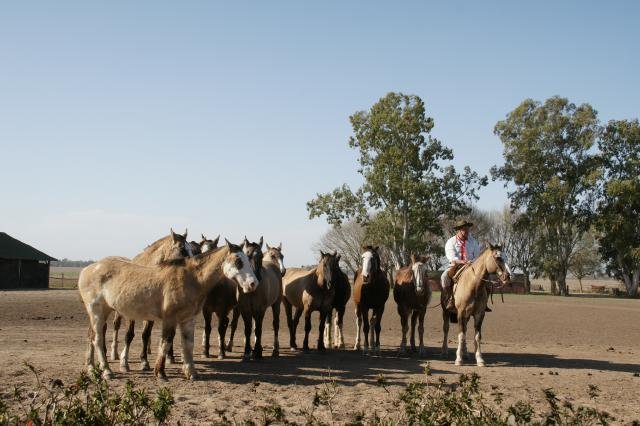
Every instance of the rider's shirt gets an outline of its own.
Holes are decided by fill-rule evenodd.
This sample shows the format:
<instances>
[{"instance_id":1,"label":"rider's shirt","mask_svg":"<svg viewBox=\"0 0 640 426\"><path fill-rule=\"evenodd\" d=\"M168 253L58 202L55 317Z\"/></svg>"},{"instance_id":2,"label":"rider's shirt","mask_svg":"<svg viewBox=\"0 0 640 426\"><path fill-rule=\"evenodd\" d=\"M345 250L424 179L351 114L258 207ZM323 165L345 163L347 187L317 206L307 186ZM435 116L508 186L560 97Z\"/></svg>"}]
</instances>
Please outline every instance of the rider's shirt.
<instances>
[{"instance_id":1,"label":"rider's shirt","mask_svg":"<svg viewBox=\"0 0 640 426\"><path fill-rule=\"evenodd\" d=\"M455 260L473 261L480 253L480 248L476 240L470 235L466 241L459 239L456 234L446 242L445 249L445 254L451 265Z\"/></svg>"}]
</instances>

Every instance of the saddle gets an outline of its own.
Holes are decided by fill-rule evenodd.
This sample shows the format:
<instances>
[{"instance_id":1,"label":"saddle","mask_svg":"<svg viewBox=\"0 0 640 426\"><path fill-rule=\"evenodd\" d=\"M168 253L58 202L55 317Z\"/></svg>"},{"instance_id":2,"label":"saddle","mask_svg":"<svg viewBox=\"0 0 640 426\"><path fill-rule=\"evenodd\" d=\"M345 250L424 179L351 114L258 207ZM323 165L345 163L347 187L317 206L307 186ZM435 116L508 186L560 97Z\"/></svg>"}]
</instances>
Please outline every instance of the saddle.
<instances>
[{"instance_id":1,"label":"saddle","mask_svg":"<svg viewBox=\"0 0 640 426\"><path fill-rule=\"evenodd\" d=\"M456 284L461 274L470 264L456 264L450 268L449 269L447 273L448 277L452 280L452 283Z\"/></svg>"}]
</instances>

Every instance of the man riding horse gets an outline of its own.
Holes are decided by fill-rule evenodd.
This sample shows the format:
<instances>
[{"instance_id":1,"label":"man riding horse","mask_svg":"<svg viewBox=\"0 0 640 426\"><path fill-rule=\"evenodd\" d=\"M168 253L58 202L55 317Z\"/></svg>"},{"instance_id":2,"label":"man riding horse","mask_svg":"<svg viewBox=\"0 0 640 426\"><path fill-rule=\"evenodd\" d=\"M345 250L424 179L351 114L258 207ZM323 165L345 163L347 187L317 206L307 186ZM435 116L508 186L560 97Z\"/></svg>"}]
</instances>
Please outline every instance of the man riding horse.
<instances>
[{"instance_id":1,"label":"man riding horse","mask_svg":"<svg viewBox=\"0 0 640 426\"><path fill-rule=\"evenodd\" d=\"M446 310L455 312L455 305L453 295L453 279L456 274L463 266L471 263L475 258L479 256L481 251L478 242L470 235L470 229L474 224L462 218L455 223L454 229L457 233L447 241L445 247L445 254L449 262L449 266L444 272L441 277L441 283L446 302L447 300ZM492 311L487 307L486 311Z\"/></svg>"}]
</instances>

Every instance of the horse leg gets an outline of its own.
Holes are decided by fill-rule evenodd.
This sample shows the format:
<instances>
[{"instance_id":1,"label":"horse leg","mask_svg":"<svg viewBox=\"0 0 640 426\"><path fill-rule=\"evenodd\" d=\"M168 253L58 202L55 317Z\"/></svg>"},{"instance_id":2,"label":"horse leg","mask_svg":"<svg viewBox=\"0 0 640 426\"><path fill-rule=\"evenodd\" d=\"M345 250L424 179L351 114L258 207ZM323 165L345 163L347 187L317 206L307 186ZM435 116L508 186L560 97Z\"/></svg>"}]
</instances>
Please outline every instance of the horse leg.
<instances>
[{"instance_id":1,"label":"horse leg","mask_svg":"<svg viewBox=\"0 0 640 426\"><path fill-rule=\"evenodd\" d=\"M224 359L226 356L225 347L224 343L227 329L229 324L229 319L227 313L217 313L216 315L218 319L218 329L217 327L218 335L218 342L219 350L218 359Z\"/></svg>"},{"instance_id":2,"label":"horse leg","mask_svg":"<svg viewBox=\"0 0 640 426\"><path fill-rule=\"evenodd\" d=\"M258 360L263 358L262 354L263 350L261 342L263 322L264 317L265 313L265 310L261 309L254 315L255 319L254 335L255 337L254 347L252 353L252 358Z\"/></svg>"},{"instance_id":3,"label":"horse leg","mask_svg":"<svg viewBox=\"0 0 640 426\"><path fill-rule=\"evenodd\" d=\"M417 313L414 309L411 313L411 330L410 343L411 351L415 353L416 352L415 337L416 328L417 322Z\"/></svg>"},{"instance_id":4,"label":"horse leg","mask_svg":"<svg viewBox=\"0 0 640 426\"><path fill-rule=\"evenodd\" d=\"M327 329L332 328L330 322L328 328L326 323L327 319L331 314L331 310L328 311L320 309L319 313L320 317L319 322L319 330L317 347L318 351L325 351L327 346L331 345L325 345L325 341L321 338Z\"/></svg>"},{"instance_id":5,"label":"horse leg","mask_svg":"<svg viewBox=\"0 0 640 426\"><path fill-rule=\"evenodd\" d=\"M450 323L450 315L443 305L442 309L443 323L443 340L441 354L442 357L446 357L448 354L448 335Z\"/></svg>"},{"instance_id":6,"label":"horse leg","mask_svg":"<svg viewBox=\"0 0 640 426\"><path fill-rule=\"evenodd\" d=\"M150 368L147 356L150 351L150 338L153 326L153 321L144 321L143 324L142 338L143 346L142 351L140 355L141 363L141 371L150 371Z\"/></svg>"},{"instance_id":7,"label":"horse leg","mask_svg":"<svg viewBox=\"0 0 640 426\"><path fill-rule=\"evenodd\" d=\"M456 354L455 366L459 366L463 364L464 347L466 340L466 334L468 319L470 318L466 317L458 317L458 330L459 328L458 337L458 348Z\"/></svg>"},{"instance_id":8,"label":"horse leg","mask_svg":"<svg viewBox=\"0 0 640 426\"><path fill-rule=\"evenodd\" d=\"M336 338L335 347L343 349L345 346L343 332L343 318L344 320L345 307L337 309L335 321Z\"/></svg>"},{"instance_id":9,"label":"horse leg","mask_svg":"<svg viewBox=\"0 0 640 426\"><path fill-rule=\"evenodd\" d=\"M233 348L233 343L236 330L240 314L238 306L233 307L233 312L232 316L230 334L227 343L226 348L226 352L231 352Z\"/></svg>"},{"instance_id":10,"label":"horse leg","mask_svg":"<svg viewBox=\"0 0 640 426\"><path fill-rule=\"evenodd\" d=\"M303 350L306 354L310 351L308 342L309 338L309 334L311 330L311 310L307 308L306 307L304 312L305 318L305 324L304 331L305 331L303 343ZM296 311L296 317L298 317L298 312L300 311ZM321 339L322 335L321 333L319 336L319 340Z\"/></svg>"},{"instance_id":11,"label":"horse leg","mask_svg":"<svg viewBox=\"0 0 640 426\"><path fill-rule=\"evenodd\" d=\"M176 326L172 323L168 323L163 321L161 335L161 339L158 352L154 369L155 376L165 380L167 379L165 371L165 360L167 355L169 344L173 339L175 335L176 330ZM184 347L185 343L183 343L183 351L187 349ZM183 361L187 361L184 358Z\"/></svg>"},{"instance_id":12,"label":"horse leg","mask_svg":"<svg viewBox=\"0 0 640 426\"><path fill-rule=\"evenodd\" d=\"M92 369L94 365L94 345L93 343L94 339L94 335L93 326L90 322L87 335L88 339L88 345L87 345L85 362L88 372Z\"/></svg>"},{"instance_id":13,"label":"horse leg","mask_svg":"<svg viewBox=\"0 0 640 426\"><path fill-rule=\"evenodd\" d=\"M289 301L285 298L283 298L283 302L285 310L286 320L287 318L287 324L290 336L290 347L292 351L296 348L295 341L295 331L293 325L294 324L292 310L292 306Z\"/></svg>"},{"instance_id":14,"label":"horse leg","mask_svg":"<svg viewBox=\"0 0 640 426\"><path fill-rule=\"evenodd\" d=\"M291 341L292 345L291 344L291 349L294 350L298 348L295 340L296 338L296 331L302 315L305 309L301 308L296 308L296 310L293 318L292 327Z\"/></svg>"},{"instance_id":15,"label":"horse leg","mask_svg":"<svg viewBox=\"0 0 640 426\"><path fill-rule=\"evenodd\" d=\"M204 306L202 310L202 314L204 322L204 328L202 336L202 355L206 358L210 358L210 342L211 326L212 316L213 312L205 306Z\"/></svg>"},{"instance_id":16,"label":"horse leg","mask_svg":"<svg viewBox=\"0 0 640 426\"><path fill-rule=\"evenodd\" d=\"M384 311L384 305L383 307L376 311L376 320L374 325L376 341L375 344L375 350L378 355L380 355L381 349L380 339L381 329L381 321Z\"/></svg>"},{"instance_id":17,"label":"horse leg","mask_svg":"<svg viewBox=\"0 0 640 426\"><path fill-rule=\"evenodd\" d=\"M323 341L324 347L331 347L332 334L331 323L331 318L333 314L333 310L331 310L324 320L324 330L323 334L324 338ZM322 313L321 316L322 318Z\"/></svg>"},{"instance_id":18,"label":"horse leg","mask_svg":"<svg viewBox=\"0 0 640 426\"><path fill-rule=\"evenodd\" d=\"M245 345L244 349L243 358L242 356L243 361L247 361L250 359L251 351L251 344L250 340L252 329L252 314L243 311L241 313L244 325Z\"/></svg>"},{"instance_id":19,"label":"horse leg","mask_svg":"<svg viewBox=\"0 0 640 426\"><path fill-rule=\"evenodd\" d=\"M135 321L131 320L129 323L127 331L125 338L125 344L122 353L120 357L120 372L128 372L130 371L128 362L130 346L133 339L135 335Z\"/></svg>"},{"instance_id":20,"label":"horse leg","mask_svg":"<svg viewBox=\"0 0 640 426\"><path fill-rule=\"evenodd\" d=\"M361 335L362 321L362 313L361 309L357 304L355 313L356 317L356 337L354 346L354 350L360 350L361 347L360 342Z\"/></svg>"},{"instance_id":21,"label":"horse leg","mask_svg":"<svg viewBox=\"0 0 640 426\"><path fill-rule=\"evenodd\" d=\"M110 356L112 361L119 360L118 345L118 339L119 331L121 324L122 320L122 316L119 312L115 312L113 323L113 329L114 327Z\"/></svg>"},{"instance_id":22,"label":"horse leg","mask_svg":"<svg viewBox=\"0 0 640 426\"><path fill-rule=\"evenodd\" d=\"M112 371L111 371L107 360L105 346L105 337L103 331L109 312L104 306L101 310L95 307L95 310L91 309L90 315L92 319L92 333L94 350L97 354L100 367L103 371L102 376L106 379L111 379L113 375Z\"/></svg>"},{"instance_id":23,"label":"horse leg","mask_svg":"<svg viewBox=\"0 0 640 426\"><path fill-rule=\"evenodd\" d=\"M174 335L169 341L169 343L166 356L167 356L167 361L171 364L176 364L173 347L173 343L175 335L175 332ZM183 361L183 366L184 364L184 359Z\"/></svg>"},{"instance_id":24,"label":"horse leg","mask_svg":"<svg viewBox=\"0 0 640 426\"><path fill-rule=\"evenodd\" d=\"M400 317L401 323L401 328L402 336L399 353L402 355L406 355L406 349L408 326L408 314L407 309L398 304L398 313Z\"/></svg>"},{"instance_id":25,"label":"horse leg","mask_svg":"<svg viewBox=\"0 0 640 426\"><path fill-rule=\"evenodd\" d=\"M362 323L364 339L363 355L369 355L369 334L370 330L369 315L368 309L364 309L361 311L362 319Z\"/></svg>"},{"instance_id":26,"label":"horse leg","mask_svg":"<svg viewBox=\"0 0 640 426\"><path fill-rule=\"evenodd\" d=\"M106 345L106 339L107 325L106 320L102 328L103 338L103 349L106 355L107 352Z\"/></svg>"},{"instance_id":27,"label":"horse leg","mask_svg":"<svg viewBox=\"0 0 640 426\"><path fill-rule=\"evenodd\" d=\"M377 318L375 309L373 309L371 315L369 319L369 338L370 354L375 354L375 325L377 321Z\"/></svg>"},{"instance_id":28,"label":"horse leg","mask_svg":"<svg viewBox=\"0 0 640 426\"><path fill-rule=\"evenodd\" d=\"M274 339L272 355L274 357L279 357L279 335L280 313L281 302L279 298L272 306L272 322L274 335Z\"/></svg>"},{"instance_id":29,"label":"horse leg","mask_svg":"<svg viewBox=\"0 0 640 426\"><path fill-rule=\"evenodd\" d=\"M194 380L198 378L193 359L194 337L194 333L195 327L194 322L194 318L183 322L179 325L181 336L182 350L183 372L187 380Z\"/></svg>"},{"instance_id":30,"label":"horse leg","mask_svg":"<svg viewBox=\"0 0 640 426\"><path fill-rule=\"evenodd\" d=\"M419 347L419 356L422 357L426 356L426 349L424 345L424 324L426 313L426 309L419 311L418 322Z\"/></svg>"},{"instance_id":31,"label":"horse leg","mask_svg":"<svg viewBox=\"0 0 640 426\"><path fill-rule=\"evenodd\" d=\"M474 336L475 348L475 355L477 366L481 367L485 367L485 362L482 356L481 351L481 331L482 325L484 318L484 312L474 315L474 324L475 332Z\"/></svg>"}]
</instances>

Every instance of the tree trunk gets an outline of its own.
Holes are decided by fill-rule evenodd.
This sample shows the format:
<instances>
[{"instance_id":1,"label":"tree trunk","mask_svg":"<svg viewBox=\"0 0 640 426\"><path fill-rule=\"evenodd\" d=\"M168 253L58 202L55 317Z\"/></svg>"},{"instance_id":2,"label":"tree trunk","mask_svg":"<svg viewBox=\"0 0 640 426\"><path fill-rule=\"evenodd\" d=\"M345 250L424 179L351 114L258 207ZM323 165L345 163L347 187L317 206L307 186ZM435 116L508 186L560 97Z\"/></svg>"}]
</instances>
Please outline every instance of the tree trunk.
<instances>
[{"instance_id":1,"label":"tree trunk","mask_svg":"<svg viewBox=\"0 0 640 426\"><path fill-rule=\"evenodd\" d=\"M569 296L568 285L567 287L566 280L566 273L560 272L559 272L557 277L558 291L559 295L564 296Z\"/></svg>"},{"instance_id":2,"label":"tree trunk","mask_svg":"<svg viewBox=\"0 0 640 426\"><path fill-rule=\"evenodd\" d=\"M581 280L581 277L577 278L579 279L580 292L582 295L583 291L583 288Z\"/></svg>"},{"instance_id":3,"label":"tree trunk","mask_svg":"<svg viewBox=\"0 0 640 426\"><path fill-rule=\"evenodd\" d=\"M622 272L623 280L627 293L629 297L638 297L638 292L640 280L640 266L635 272L627 273Z\"/></svg>"},{"instance_id":4,"label":"tree trunk","mask_svg":"<svg viewBox=\"0 0 640 426\"><path fill-rule=\"evenodd\" d=\"M528 270L524 269L523 268L524 281L525 293L528 294L531 292L531 284Z\"/></svg>"},{"instance_id":5,"label":"tree trunk","mask_svg":"<svg viewBox=\"0 0 640 426\"><path fill-rule=\"evenodd\" d=\"M557 295L559 294L557 284L555 277L549 277L550 283L550 293L553 295Z\"/></svg>"}]
</instances>

